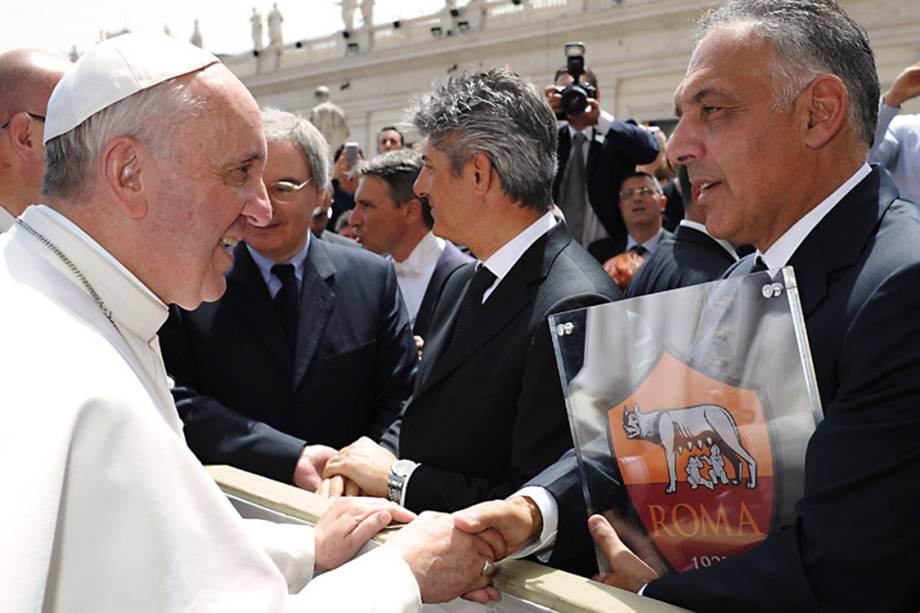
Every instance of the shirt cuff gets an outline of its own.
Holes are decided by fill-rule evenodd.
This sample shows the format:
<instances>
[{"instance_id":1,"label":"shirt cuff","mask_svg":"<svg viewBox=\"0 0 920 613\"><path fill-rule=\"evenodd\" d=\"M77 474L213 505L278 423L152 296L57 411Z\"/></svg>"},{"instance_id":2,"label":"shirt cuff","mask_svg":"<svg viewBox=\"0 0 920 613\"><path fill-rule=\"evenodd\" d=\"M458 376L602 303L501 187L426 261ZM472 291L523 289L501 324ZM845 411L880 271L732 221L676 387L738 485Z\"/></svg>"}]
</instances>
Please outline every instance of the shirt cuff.
<instances>
[{"instance_id":1,"label":"shirt cuff","mask_svg":"<svg viewBox=\"0 0 920 613\"><path fill-rule=\"evenodd\" d=\"M601 109L595 129L598 135L605 136L609 130L614 120L614 116L607 112Z\"/></svg>"},{"instance_id":2,"label":"shirt cuff","mask_svg":"<svg viewBox=\"0 0 920 613\"><path fill-rule=\"evenodd\" d=\"M417 463L411 469L405 478L401 492L399 503L399 505L405 507L405 502L407 494L410 479L415 470L421 465Z\"/></svg>"},{"instance_id":3,"label":"shirt cuff","mask_svg":"<svg viewBox=\"0 0 920 613\"><path fill-rule=\"evenodd\" d=\"M540 561L547 562L552 553L552 547L556 538L558 526L558 505L553 495L544 488L536 486L529 486L523 488L508 498L523 496L529 497L537 506L542 516L543 527L539 536L526 543L523 548L510 556L517 559L526 557L535 553Z\"/></svg>"}]
</instances>

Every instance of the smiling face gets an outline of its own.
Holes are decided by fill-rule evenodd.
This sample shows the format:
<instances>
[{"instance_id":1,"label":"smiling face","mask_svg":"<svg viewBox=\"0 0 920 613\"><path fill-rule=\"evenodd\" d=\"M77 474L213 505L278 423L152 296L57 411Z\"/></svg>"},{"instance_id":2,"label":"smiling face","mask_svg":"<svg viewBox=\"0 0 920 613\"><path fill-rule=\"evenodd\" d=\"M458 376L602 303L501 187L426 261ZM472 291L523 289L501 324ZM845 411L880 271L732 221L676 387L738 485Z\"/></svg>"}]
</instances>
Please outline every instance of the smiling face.
<instances>
[{"instance_id":1,"label":"smiling face","mask_svg":"<svg viewBox=\"0 0 920 613\"><path fill-rule=\"evenodd\" d=\"M150 249L150 258L159 258L157 278L150 283L165 302L177 304L188 309L196 308L201 302L217 300L227 288L224 274L233 262L232 256L220 241L224 237L241 238L244 226L256 223L267 223L270 217L267 195L260 179L265 153L265 144L258 107L244 86L222 65L213 65L190 78L189 88L196 97L207 100L207 112L182 123L175 133L176 144L169 159L159 162L157 205L151 208L151 236L158 249Z\"/></svg>"},{"instance_id":2,"label":"smiling face","mask_svg":"<svg viewBox=\"0 0 920 613\"><path fill-rule=\"evenodd\" d=\"M693 187L699 189L698 206L705 210L707 230L714 236L739 244L752 243L763 251L788 228L789 220L783 210L788 196L806 192L801 182L808 180L803 157L806 147L802 141L799 126L803 120L798 104L790 108L775 109L772 65L776 55L769 44L750 35L746 26L719 27L705 36L692 56L686 75L675 92L675 104L679 122L669 141L668 154L673 164L687 165Z\"/></svg>"},{"instance_id":3,"label":"smiling face","mask_svg":"<svg viewBox=\"0 0 920 613\"><path fill-rule=\"evenodd\" d=\"M281 180L298 186L313 177L303 151L293 141L277 141L268 143L268 158L263 173L264 184L269 187L272 215L271 223L263 227L247 224L244 231L243 240L261 254L277 262L286 262L303 249L311 223L313 210L321 203L323 193L313 180L297 192L282 197L270 187Z\"/></svg>"}]
</instances>

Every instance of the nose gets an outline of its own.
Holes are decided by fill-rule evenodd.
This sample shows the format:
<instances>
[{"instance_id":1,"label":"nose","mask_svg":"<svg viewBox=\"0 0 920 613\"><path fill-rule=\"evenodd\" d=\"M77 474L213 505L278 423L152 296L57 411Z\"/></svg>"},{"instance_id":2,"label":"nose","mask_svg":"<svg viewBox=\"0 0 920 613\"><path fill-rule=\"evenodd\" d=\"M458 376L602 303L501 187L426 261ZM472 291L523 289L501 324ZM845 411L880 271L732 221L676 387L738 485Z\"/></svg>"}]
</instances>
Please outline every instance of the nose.
<instances>
[{"instance_id":1,"label":"nose","mask_svg":"<svg viewBox=\"0 0 920 613\"><path fill-rule=\"evenodd\" d=\"M413 189L416 194L421 197L429 195L429 175L427 167L423 166L413 185Z\"/></svg>"},{"instance_id":2,"label":"nose","mask_svg":"<svg viewBox=\"0 0 920 613\"><path fill-rule=\"evenodd\" d=\"M703 154L701 141L695 129L691 126L686 117L681 117L667 142L666 154L672 166L686 165L693 161L699 160Z\"/></svg>"},{"instance_id":3,"label":"nose","mask_svg":"<svg viewBox=\"0 0 920 613\"><path fill-rule=\"evenodd\" d=\"M271 222L272 216L272 210L271 205L264 182L260 179L256 184L255 189L245 200L241 215L246 218L247 223L259 227L267 226Z\"/></svg>"},{"instance_id":4,"label":"nose","mask_svg":"<svg viewBox=\"0 0 920 613\"><path fill-rule=\"evenodd\" d=\"M351 225L355 226L359 226L363 224L363 213L362 208L359 204L353 208L351 212L350 221Z\"/></svg>"}]
</instances>

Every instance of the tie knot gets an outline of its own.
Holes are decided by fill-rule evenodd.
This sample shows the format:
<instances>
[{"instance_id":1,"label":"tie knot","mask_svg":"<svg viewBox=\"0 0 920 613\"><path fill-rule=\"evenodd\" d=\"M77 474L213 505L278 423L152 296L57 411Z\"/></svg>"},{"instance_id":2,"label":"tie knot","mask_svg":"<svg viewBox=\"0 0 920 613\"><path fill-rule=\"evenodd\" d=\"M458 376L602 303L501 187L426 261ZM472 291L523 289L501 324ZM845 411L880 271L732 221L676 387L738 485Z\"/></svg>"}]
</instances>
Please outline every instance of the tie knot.
<instances>
[{"instance_id":1,"label":"tie knot","mask_svg":"<svg viewBox=\"0 0 920 613\"><path fill-rule=\"evenodd\" d=\"M272 266L271 273L277 277L281 281L283 286L287 286L292 283L296 283L295 273L293 264L288 263L286 264L276 264Z\"/></svg>"},{"instance_id":2,"label":"tie knot","mask_svg":"<svg viewBox=\"0 0 920 613\"><path fill-rule=\"evenodd\" d=\"M573 140L576 145L580 145L584 144L587 140L586 135L582 132L575 132Z\"/></svg>"},{"instance_id":3,"label":"tie knot","mask_svg":"<svg viewBox=\"0 0 920 613\"><path fill-rule=\"evenodd\" d=\"M642 256L647 255L648 251L645 247L640 244L637 244L630 248L630 250L638 255Z\"/></svg>"}]
</instances>

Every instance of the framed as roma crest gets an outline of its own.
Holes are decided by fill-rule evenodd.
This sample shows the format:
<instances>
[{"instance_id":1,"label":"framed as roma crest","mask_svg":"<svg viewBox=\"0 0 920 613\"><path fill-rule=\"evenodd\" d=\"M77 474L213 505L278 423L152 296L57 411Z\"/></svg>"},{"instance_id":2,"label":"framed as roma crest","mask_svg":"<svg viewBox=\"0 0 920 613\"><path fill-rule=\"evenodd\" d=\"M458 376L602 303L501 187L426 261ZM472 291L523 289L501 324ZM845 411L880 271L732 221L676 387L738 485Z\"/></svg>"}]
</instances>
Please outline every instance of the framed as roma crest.
<instances>
[{"instance_id":1,"label":"framed as roma crest","mask_svg":"<svg viewBox=\"0 0 920 613\"><path fill-rule=\"evenodd\" d=\"M767 534L794 519L794 504L804 490L804 450L820 415L820 404L792 269L785 269L777 275L758 273L572 312L550 318L588 512L605 514L626 542L659 572L678 572L712 565L756 546Z\"/></svg>"}]
</instances>

